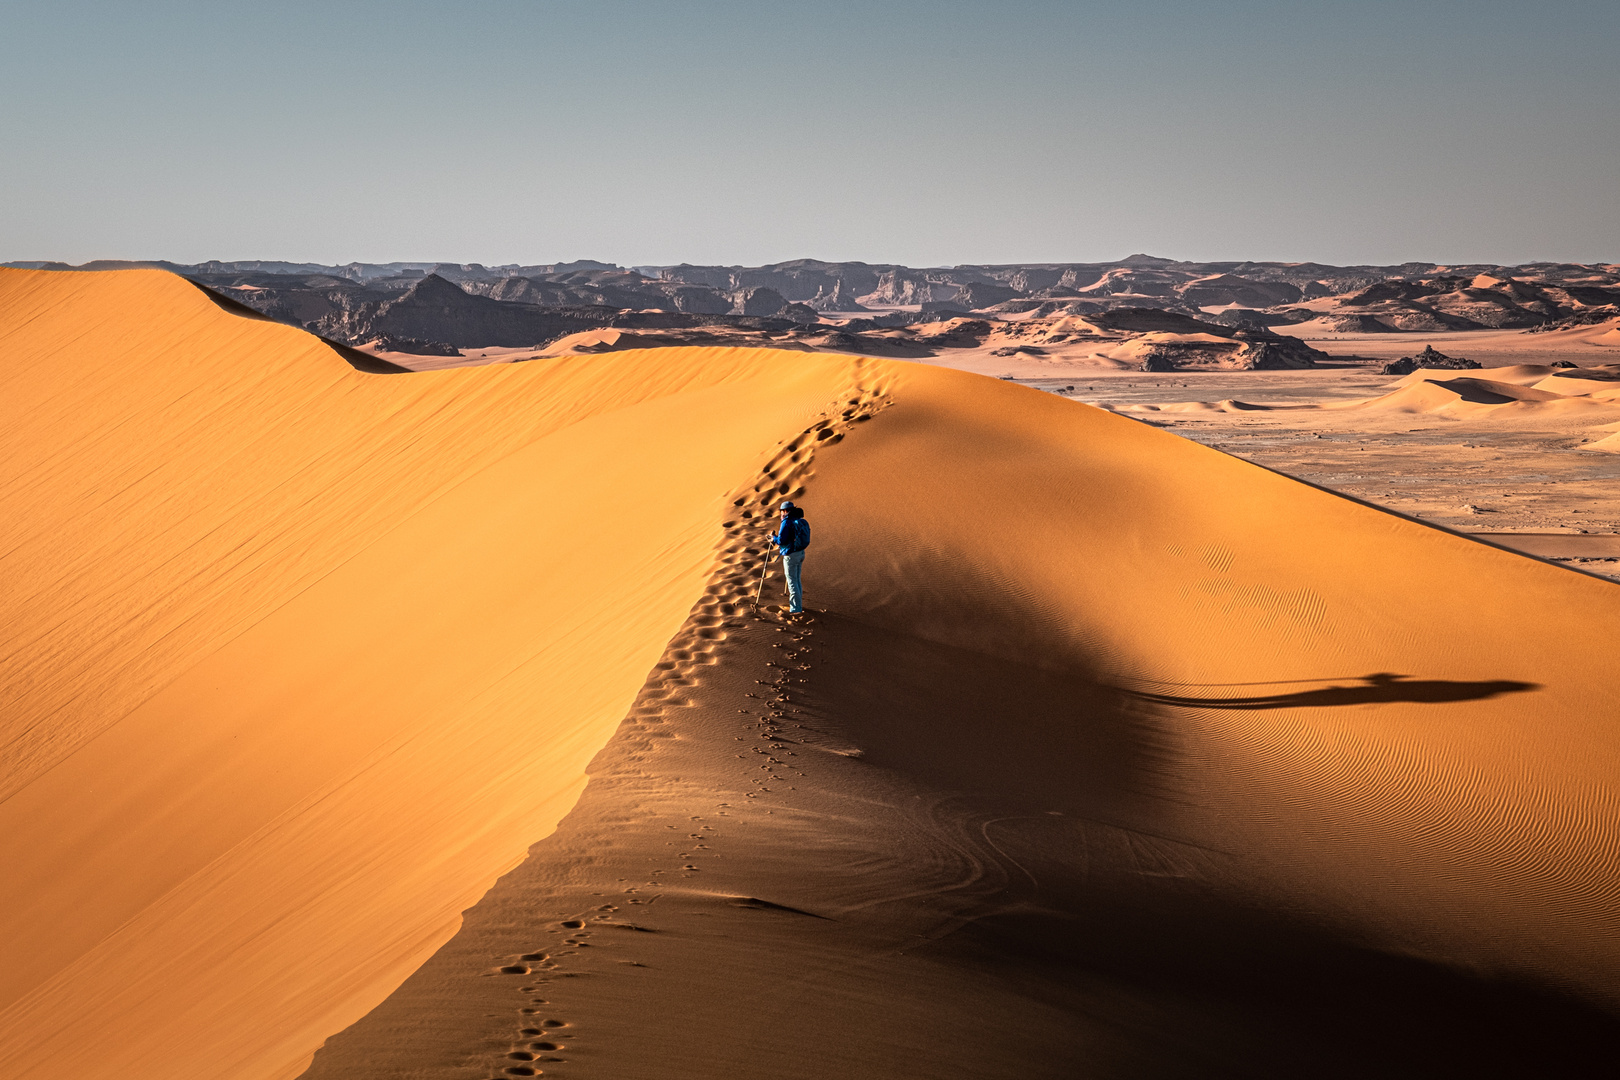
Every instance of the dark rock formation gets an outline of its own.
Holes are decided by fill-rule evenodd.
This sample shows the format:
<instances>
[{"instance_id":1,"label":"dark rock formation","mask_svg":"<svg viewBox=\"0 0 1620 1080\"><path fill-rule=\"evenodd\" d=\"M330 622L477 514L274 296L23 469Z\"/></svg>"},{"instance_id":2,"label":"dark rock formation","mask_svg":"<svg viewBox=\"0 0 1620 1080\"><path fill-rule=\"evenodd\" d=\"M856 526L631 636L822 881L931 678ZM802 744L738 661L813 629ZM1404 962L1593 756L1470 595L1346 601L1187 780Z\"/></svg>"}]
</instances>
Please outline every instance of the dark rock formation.
<instances>
[{"instance_id":1,"label":"dark rock formation","mask_svg":"<svg viewBox=\"0 0 1620 1080\"><path fill-rule=\"evenodd\" d=\"M370 348L382 351L428 356L460 356L460 350L447 343L382 335L363 344Z\"/></svg>"},{"instance_id":2,"label":"dark rock formation","mask_svg":"<svg viewBox=\"0 0 1620 1080\"><path fill-rule=\"evenodd\" d=\"M1184 302L1193 307L1220 306L1236 304L1251 308L1262 308L1297 303L1302 297L1301 288L1287 282L1260 282L1229 274L1200 278L1176 287L1176 291Z\"/></svg>"},{"instance_id":3,"label":"dark rock formation","mask_svg":"<svg viewBox=\"0 0 1620 1080\"><path fill-rule=\"evenodd\" d=\"M1386 364L1381 369L1382 374L1404 375L1409 374L1421 368L1438 369L1479 369L1483 366L1477 362L1465 358L1449 356L1438 351L1431 344L1413 357L1404 357Z\"/></svg>"},{"instance_id":4,"label":"dark rock formation","mask_svg":"<svg viewBox=\"0 0 1620 1080\"><path fill-rule=\"evenodd\" d=\"M811 324L819 321L819 313L809 305L801 303L791 303L783 306L779 311L772 313L775 317L789 320L796 323Z\"/></svg>"},{"instance_id":5,"label":"dark rock formation","mask_svg":"<svg viewBox=\"0 0 1620 1080\"><path fill-rule=\"evenodd\" d=\"M739 290L733 297L733 306L731 310L733 314L756 316L773 316L787 306L788 302L777 290L763 286L756 286Z\"/></svg>"},{"instance_id":6,"label":"dark rock formation","mask_svg":"<svg viewBox=\"0 0 1620 1080\"><path fill-rule=\"evenodd\" d=\"M956 302L970 311L982 310L1007 301L1020 298L1020 290L1006 286L980 282L970 282L961 288L956 298Z\"/></svg>"},{"instance_id":7,"label":"dark rock formation","mask_svg":"<svg viewBox=\"0 0 1620 1080\"><path fill-rule=\"evenodd\" d=\"M816 295L806 302L809 307L817 311L854 312L863 312L869 310L858 301L856 294L847 288L843 279L839 278L834 281L831 287L825 287L818 291Z\"/></svg>"},{"instance_id":8,"label":"dark rock formation","mask_svg":"<svg viewBox=\"0 0 1620 1080\"><path fill-rule=\"evenodd\" d=\"M1122 307L1088 316L1089 321L1103 329L1133 332L1163 332L1183 334L1207 333L1222 337L1231 337L1235 334L1231 328L1200 320L1184 314L1160 309Z\"/></svg>"},{"instance_id":9,"label":"dark rock formation","mask_svg":"<svg viewBox=\"0 0 1620 1080\"><path fill-rule=\"evenodd\" d=\"M1612 305L1583 309L1565 317L1531 328L1526 332L1533 333L1547 332L1604 322L1614 319L1620 319L1620 307Z\"/></svg>"},{"instance_id":10,"label":"dark rock formation","mask_svg":"<svg viewBox=\"0 0 1620 1080\"><path fill-rule=\"evenodd\" d=\"M727 314L732 306L730 299L724 293L712 288L674 284L661 286L661 291L677 311L695 314Z\"/></svg>"},{"instance_id":11,"label":"dark rock formation","mask_svg":"<svg viewBox=\"0 0 1620 1080\"><path fill-rule=\"evenodd\" d=\"M1391 323L1369 314L1340 314L1325 317L1326 321L1335 331L1343 333L1399 333L1399 329Z\"/></svg>"},{"instance_id":12,"label":"dark rock formation","mask_svg":"<svg viewBox=\"0 0 1620 1080\"><path fill-rule=\"evenodd\" d=\"M1246 327L1265 327L1295 324L1299 322L1307 321L1315 316L1314 312L1291 309L1276 311L1266 311L1244 308L1230 308L1211 317L1210 320L1220 325L1237 328Z\"/></svg>"},{"instance_id":13,"label":"dark rock formation","mask_svg":"<svg viewBox=\"0 0 1620 1080\"><path fill-rule=\"evenodd\" d=\"M605 324L613 312L606 309L560 309L471 295L452 282L436 275L428 275L397 297L345 307L317 319L310 328L328 337L345 342L368 341L380 336L445 342L455 347L525 347Z\"/></svg>"},{"instance_id":14,"label":"dark rock formation","mask_svg":"<svg viewBox=\"0 0 1620 1080\"><path fill-rule=\"evenodd\" d=\"M1435 295L1443 290L1435 285L1419 282L1398 280L1377 283L1344 298L1341 302L1344 307L1363 307L1378 303L1392 301L1410 301Z\"/></svg>"},{"instance_id":15,"label":"dark rock formation","mask_svg":"<svg viewBox=\"0 0 1620 1080\"><path fill-rule=\"evenodd\" d=\"M432 262L352 263L337 266L273 261L213 261L186 266L163 262L98 261L78 267L40 261L14 265L60 271L149 267L173 271L265 315L350 343L383 334L468 347L513 340L533 345L530 335L550 326L560 333L621 322L624 312L660 312L686 319L774 319L793 303L820 312L900 307L891 326L939 320L943 313L987 312L999 315L1100 317L1124 308L1136 325L1119 329L1178 331L1175 325L1146 326L1146 310L1200 322L1200 333L1319 319L1340 332L1392 334L1492 328L1558 329L1620 318L1620 265L1592 264L1333 266L1312 263L1188 262L1138 255L1112 262L975 265L925 268L802 259L757 267L680 265L628 268L587 260L539 265L436 264ZM512 308L504 312L465 303L428 281L457 285L464 295ZM1217 305L1231 310L1209 317L1200 309ZM803 308L793 308L788 321L805 319Z\"/></svg>"},{"instance_id":16,"label":"dark rock formation","mask_svg":"<svg viewBox=\"0 0 1620 1080\"><path fill-rule=\"evenodd\" d=\"M1269 337L1264 339L1251 341L1247 349L1238 355L1236 367L1241 370L1278 370L1312 368L1318 359L1326 359L1326 354L1312 348L1297 339L1284 337Z\"/></svg>"}]
</instances>

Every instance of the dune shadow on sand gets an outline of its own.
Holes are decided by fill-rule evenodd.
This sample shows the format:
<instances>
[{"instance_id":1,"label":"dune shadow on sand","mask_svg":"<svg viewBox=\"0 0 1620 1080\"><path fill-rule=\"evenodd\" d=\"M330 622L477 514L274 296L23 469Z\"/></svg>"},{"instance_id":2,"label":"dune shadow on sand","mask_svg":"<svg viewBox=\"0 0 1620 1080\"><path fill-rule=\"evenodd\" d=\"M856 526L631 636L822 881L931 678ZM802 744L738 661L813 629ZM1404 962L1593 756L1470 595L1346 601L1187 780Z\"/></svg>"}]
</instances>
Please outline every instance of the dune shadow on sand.
<instances>
[{"instance_id":1,"label":"dune shadow on sand","mask_svg":"<svg viewBox=\"0 0 1620 1080\"><path fill-rule=\"evenodd\" d=\"M1036 1009L1067 1015L1091 1047L1092 1065L1074 1074L1119 1077L1422 1077L1575 1074L1565 1070L1620 1038L1620 1018L1552 988L1371 947L1350 930L1314 923L1256 901L1243 856L1173 838L1187 802L1179 727L1160 705L1258 709L1406 701L1437 704L1479 700L1538 688L1525 682L1425 680L1378 672L1350 684L1233 699L1127 692L1082 672L1058 673L829 616L818 619L805 698L863 751L863 760L960 797L940 806L958 827L954 840L1002 869L965 926L912 950L915 955L978 973Z\"/></svg>"},{"instance_id":2,"label":"dune shadow on sand","mask_svg":"<svg viewBox=\"0 0 1620 1080\"><path fill-rule=\"evenodd\" d=\"M1154 800L1174 786L1175 761L1172 743L1154 712L1134 702L1130 695L1087 673L1057 672L896 632L833 615L817 618L808 700L862 748L865 761L898 769L929 784L966 793L1012 796L1082 813Z\"/></svg>"},{"instance_id":3,"label":"dune shadow on sand","mask_svg":"<svg viewBox=\"0 0 1620 1080\"><path fill-rule=\"evenodd\" d=\"M1506 694L1535 691L1540 684L1510 680L1464 681L1417 679L1397 673L1373 673L1359 678L1361 685L1337 685L1295 692L1232 697L1178 695L1125 689L1123 693L1136 700L1187 708L1253 710L1317 707L1337 707L1396 702L1439 704L1483 700Z\"/></svg>"},{"instance_id":4,"label":"dune shadow on sand","mask_svg":"<svg viewBox=\"0 0 1620 1080\"><path fill-rule=\"evenodd\" d=\"M1408 1077L1581 1076L1584 1063L1606 1057L1620 1034L1620 1018L1557 990L1364 947L1273 913L1246 910L1204 893L1100 897L1093 893L1067 910L989 915L928 950L1015 983L1024 996L1083 1016L1121 1034L1106 1075L1121 1077Z\"/></svg>"}]
</instances>

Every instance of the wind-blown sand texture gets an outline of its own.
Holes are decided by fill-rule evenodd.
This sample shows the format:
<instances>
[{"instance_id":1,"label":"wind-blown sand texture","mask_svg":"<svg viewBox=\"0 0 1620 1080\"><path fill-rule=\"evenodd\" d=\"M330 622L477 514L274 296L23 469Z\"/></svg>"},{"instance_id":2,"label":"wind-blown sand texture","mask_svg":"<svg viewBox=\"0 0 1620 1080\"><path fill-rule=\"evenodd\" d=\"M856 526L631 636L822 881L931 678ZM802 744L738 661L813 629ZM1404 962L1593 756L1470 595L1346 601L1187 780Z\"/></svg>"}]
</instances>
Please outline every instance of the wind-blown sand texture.
<instances>
[{"instance_id":1,"label":"wind-blown sand texture","mask_svg":"<svg viewBox=\"0 0 1620 1080\"><path fill-rule=\"evenodd\" d=\"M370 374L306 333L223 310L187 282L158 272L60 273L0 272L5 514L5 755L0 850L0 1075L34 1078L115 1066L126 1077L294 1077L319 1046L311 1077L1130 1076L1440 1075L1519 1066L1558 1072L1620 1035L1620 944L1616 932L1616 586L1344 499L1106 411L974 375L919 365L767 350L656 349L409 374ZM786 492L807 503L817 532L806 572L812 616L795 624L749 610L767 508Z\"/></svg>"}]
</instances>

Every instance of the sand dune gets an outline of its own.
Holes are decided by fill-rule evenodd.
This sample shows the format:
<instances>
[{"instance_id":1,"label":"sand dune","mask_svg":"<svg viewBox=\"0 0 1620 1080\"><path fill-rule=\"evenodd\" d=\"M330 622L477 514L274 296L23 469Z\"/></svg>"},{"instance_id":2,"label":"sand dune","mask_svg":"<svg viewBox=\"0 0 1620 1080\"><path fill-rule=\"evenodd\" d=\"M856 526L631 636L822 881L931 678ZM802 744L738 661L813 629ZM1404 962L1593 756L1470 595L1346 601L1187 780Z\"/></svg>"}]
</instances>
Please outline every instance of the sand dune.
<instances>
[{"instance_id":1,"label":"sand dune","mask_svg":"<svg viewBox=\"0 0 1620 1080\"><path fill-rule=\"evenodd\" d=\"M1582 449L1607 453L1615 453L1620 452L1620 431L1603 437L1585 445Z\"/></svg>"},{"instance_id":2,"label":"sand dune","mask_svg":"<svg viewBox=\"0 0 1620 1080\"><path fill-rule=\"evenodd\" d=\"M1620 404L1620 384L1612 367L1560 369L1535 364L1489 369L1490 378L1446 370L1420 369L1392 383L1389 391L1376 397L1350 401L1278 403L1250 403L1228 398L1215 402L1179 402L1118 407L1120 412L1185 413L1211 412L1350 411L1375 414L1432 415L1449 419L1489 419L1493 422L1532 421L1609 417Z\"/></svg>"},{"instance_id":3,"label":"sand dune","mask_svg":"<svg viewBox=\"0 0 1620 1080\"><path fill-rule=\"evenodd\" d=\"M1615 1032L1613 745L1601 634L1617 612L1615 587L1365 507L1084 406L955 373L897 368L886 409L840 444L816 453L802 480L822 527L815 580L830 612L796 628L737 611L752 581L727 566L607 751L576 811L470 914L464 931L373 1014L326 1045L309 1076L585 1075L698 1078L768 1069L784 1076L1288 1076L1561 1074ZM748 551L747 530L734 520L730 549Z\"/></svg>"},{"instance_id":4,"label":"sand dune","mask_svg":"<svg viewBox=\"0 0 1620 1080\"><path fill-rule=\"evenodd\" d=\"M824 358L784 368L781 353L738 353L674 365L650 351L612 360L613 376L543 363L406 376L364 375L305 333L224 313L185 281L154 272L62 275L9 272L1 276L7 413L6 802L0 806L0 914L5 956L0 1073L17 1078L92 1066L110 1042L129 1076L293 1076L321 1039L368 1009L444 939L462 910L569 808L589 759L611 733L710 572L714 522L733 483L853 379L853 361ZM86 1015L98 1016L93 1045L82 1030Z\"/></svg>"},{"instance_id":5,"label":"sand dune","mask_svg":"<svg viewBox=\"0 0 1620 1080\"><path fill-rule=\"evenodd\" d=\"M1542 411L1550 408L1562 411L1582 411L1594 408L1603 409L1603 404L1515 384L1478 378L1454 376L1442 379L1428 379L1408 385L1369 401L1337 407L1376 411L1411 413L1429 413L1448 416L1509 409L1515 412Z\"/></svg>"},{"instance_id":6,"label":"sand dune","mask_svg":"<svg viewBox=\"0 0 1620 1080\"><path fill-rule=\"evenodd\" d=\"M189 284L156 272L0 274L0 355L5 355L7 744L0 919L7 957L0 1063L9 1078L117 1066L136 1078L293 1076L325 1039L310 1076L717 1076L761 1068L791 1076L1439 1075L1523 1062L1547 1064L1612 1043L1620 1001L1612 626L1620 607L1616 586L1366 507L1104 411L961 371L765 350L653 349L395 376L360 372L315 338L222 311ZM790 625L748 613L762 516L784 491L812 506L811 620ZM1494 410L1561 405L1518 382L1410 383L1393 394ZM537 840L531 857L456 921Z\"/></svg>"},{"instance_id":7,"label":"sand dune","mask_svg":"<svg viewBox=\"0 0 1620 1080\"><path fill-rule=\"evenodd\" d=\"M1564 370L1543 364L1522 364L1494 367L1481 371L1478 377L1494 382L1526 386L1535 385ZM1402 377L1390 385L1397 388L1438 379L1442 380L1460 377L1457 369L1420 368Z\"/></svg>"}]
</instances>

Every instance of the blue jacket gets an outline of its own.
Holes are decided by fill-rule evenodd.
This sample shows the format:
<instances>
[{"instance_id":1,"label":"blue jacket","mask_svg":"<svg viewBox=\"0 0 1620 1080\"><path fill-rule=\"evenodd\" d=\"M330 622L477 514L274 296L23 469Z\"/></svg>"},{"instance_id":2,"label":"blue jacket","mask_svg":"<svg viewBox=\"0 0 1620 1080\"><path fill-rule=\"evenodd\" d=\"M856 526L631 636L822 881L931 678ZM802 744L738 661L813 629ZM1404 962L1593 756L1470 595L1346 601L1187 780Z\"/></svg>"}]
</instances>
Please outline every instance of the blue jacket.
<instances>
[{"instance_id":1,"label":"blue jacket","mask_svg":"<svg viewBox=\"0 0 1620 1080\"><path fill-rule=\"evenodd\" d=\"M810 542L810 525L804 518L784 520L772 538L783 555L806 549Z\"/></svg>"}]
</instances>

